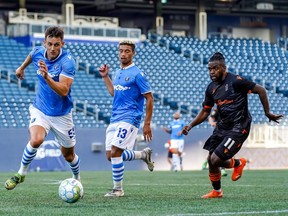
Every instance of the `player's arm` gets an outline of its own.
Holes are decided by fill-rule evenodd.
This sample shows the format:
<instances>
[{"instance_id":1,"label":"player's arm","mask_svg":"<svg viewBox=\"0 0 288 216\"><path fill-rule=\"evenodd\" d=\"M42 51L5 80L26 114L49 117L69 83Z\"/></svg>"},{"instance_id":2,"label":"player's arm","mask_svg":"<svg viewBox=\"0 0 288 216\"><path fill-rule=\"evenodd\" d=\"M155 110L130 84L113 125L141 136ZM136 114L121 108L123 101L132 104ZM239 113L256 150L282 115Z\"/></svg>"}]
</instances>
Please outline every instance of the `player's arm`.
<instances>
[{"instance_id":1,"label":"player's arm","mask_svg":"<svg viewBox=\"0 0 288 216\"><path fill-rule=\"evenodd\" d=\"M48 74L48 70L47 66L43 60L41 60L38 62L41 73L46 82L58 95L63 96L67 96L69 92L71 86L73 82L73 80L72 78L61 75L60 74L59 81L59 82L54 81Z\"/></svg>"},{"instance_id":2,"label":"player's arm","mask_svg":"<svg viewBox=\"0 0 288 216\"><path fill-rule=\"evenodd\" d=\"M182 131L183 134L186 135L187 135L190 130L195 126L199 125L200 124L207 119L207 118L210 114L211 108L203 107L201 111L198 114L188 125L184 126L183 130Z\"/></svg>"},{"instance_id":3,"label":"player's arm","mask_svg":"<svg viewBox=\"0 0 288 216\"><path fill-rule=\"evenodd\" d=\"M18 79L22 80L24 79L24 75L25 71L24 71L27 66L31 63L32 63L32 59L30 55L31 54L29 54L21 65L21 66L16 69L16 75Z\"/></svg>"},{"instance_id":4,"label":"player's arm","mask_svg":"<svg viewBox=\"0 0 288 216\"><path fill-rule=\"evenodd\" d=\"M263 107L266 117L268 117L271 122L271 120L278 123L279 123L279 121L282 117L283 119L283 115L277 115L270 112L270 108L267 94L266 89L260 85L256 84L252 90L252 93L257 94L258 94L259 97Z\"/></svg>"},{"instance_id":5,"label":"player's arm","mask_svg":"<svg viewBox=\"0 0 288 216\"><path fill-rule=\"evenodd\" d=\"M102 65L99 69L100 74L102 77L107 89L108 89L108 91L113 98L114 95L114 87L112 81L109 76L108 73L109 73L109 69L108 65L104 64L105 65Z\"/></svg>"},{"instance_id":6,"label":"player's arm","mask_svg":"<svg viewBox=\"0 0 288 216\"><path fill-rule=\"evenodd\" d=\"M163 130L168 133L171 134L172 132L172 130L166 127L163 127Z\"/></svg>"},{"instance_id":7,"label":"player's arm","mask_svg":"<svg viewBox=\"0 0 288 216\"><path fill-rule=\"evenodd\" d=\"M143 130L144 140L148 142L152 140L152 137L151 122L153 111L153 106L154 100L153 96L151 92L149 92L143 95L145 97L146 101L146 114L144 122Z\"/></svg>"}]
</instances>

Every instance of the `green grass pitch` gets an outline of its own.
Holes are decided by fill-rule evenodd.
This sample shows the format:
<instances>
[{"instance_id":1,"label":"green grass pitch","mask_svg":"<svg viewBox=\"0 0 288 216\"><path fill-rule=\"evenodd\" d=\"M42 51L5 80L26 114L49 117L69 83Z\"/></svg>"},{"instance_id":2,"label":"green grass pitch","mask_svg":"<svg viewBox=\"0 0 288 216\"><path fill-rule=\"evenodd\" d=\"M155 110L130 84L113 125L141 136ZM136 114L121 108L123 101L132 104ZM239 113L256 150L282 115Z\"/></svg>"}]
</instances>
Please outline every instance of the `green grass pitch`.
<instances>
[{"instance_id":1,"label":"green grass pitch","mask_svg":"<svg viewBox=\"0 0 288 216\"><path fill-rule=\"evenodd\" d=\"M126 170L124 177L124 186L125 196L118 198L108 198L103 195L112 188L112 175L110 171L81 172L82 183L84 188L84 197L76 203L72 204L65 203L58 198L58 188L60 181L71 176L70 172L34 172L28 173L25 182L19 185L13 191L7 191L4 187L4 181L14 173L1 173L0 178L2 185L0 193L0 215L7 215L11 216L16 215L22 216L45 215L53 216L66 215L78 215L137 216L160 216L165 215L169 216L238 215L288 215L288 194L287 190L288 186L288 170L245 170L241 179L236 182L231 182L231 172L228 171L228 176L222 178L222 186L225 196L221 199L201 199L201 196L211 190L211 186L208 177L208 171L188 171L178 172L158 171L150 173L149 171L132 171Z\"/></svg>"}]
</instances>

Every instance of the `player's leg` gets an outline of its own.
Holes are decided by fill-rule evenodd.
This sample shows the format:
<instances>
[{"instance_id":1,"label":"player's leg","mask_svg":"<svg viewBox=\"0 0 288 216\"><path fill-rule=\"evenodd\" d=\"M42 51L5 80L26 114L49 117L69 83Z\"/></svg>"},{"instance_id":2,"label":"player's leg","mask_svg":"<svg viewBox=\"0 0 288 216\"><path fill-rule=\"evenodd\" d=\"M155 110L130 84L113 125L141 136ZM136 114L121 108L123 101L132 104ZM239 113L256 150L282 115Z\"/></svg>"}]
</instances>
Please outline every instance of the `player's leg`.
<instances>
[{"instance_id":1,"label":"player's leg","mask_svg":"<svg viewBox=\"0 0 288 216\"><path fill-rule=\"evenodd\" d=\"M178 140L178 152L179 158L180 170L183 171L183 158L184 154L183 156L184 148L184 139L182 140Z\"/></svg>"},{"instance_id":2,"label":"player's leg","mask_svg":"<svg viewBox=\"0 0 288 216\"><path fill-rule=\"evenodd\" d=\"M123 160L123 161L142 160L147 164L148 169L152 172L154 168L154 163L151 158L152 154L152 150L148 147L144 149L141 151L134 151L133 149L135 144L135 140L137 139L138 128L130 124L123 122L121 123L122 127L125 127L125 131L129 131L131 132L127 132L125 136L125 140L122 140L122 142L126 142L121 145L126 145L126 147L122 154ZM121 136L121 135L122 134L118 135Z\"/></svg>"},{"instance_id":3,"label":"player's leg","mask_svg":"<svg viewBox=\"0 0 288 216\"><path fill-rule=\"evenodd\" d=\"M122 154L124 150L114 145L113 144L120 141L120 124L118 123L113 123L108 126L106 130L106 139L105 143L106 147L106 156L109 161L111 161L112 171L113 187L112 191L109 192L104 195L106 197L119 197L124 196L123 184L124 170L124 166ZM127 134L124 133L126 138ZM124 137L124 135L121 136Z\"/></svg>"},{"instance_id":4,"label":"player's leg","mask_svg":"<svg viewBox=\"0 0 288 216\"><path fill-rule=\"evenodd\" d=\"M243 171L244 168L247 162L245 158L243 158L235 159L234 157L238 152L241 149L242 145L247 138L249 133L249 131L247 128L248 133L229 133L222 143L222 147L219 146L219 149L215 149L215 153L223 159L223 162L221 166L227 168L234 168L231 178L234 182L241 178Z\"/></svg>"},{"instance_id":5,"label":"player's leg","mask_svg":"<svg viewBox=\"0 0 288 216\"><path fill-rule=\"evenodd\" d=\"M70 111L70 113L64 116L54 117L49 117L52 119L51 122L51 129L60 145L61 145L60 149L64 158L68 164L72 172L72 177L75 179L80 180L80 160L79 156L75 153L74 147L76 144L76 135L75 128L72 117L72 113Z\"/></svg>"},{"instance_id":6,"label":"player's leg","mask_svg":"<svg viewBox=\"0 0 288 216\"><path fill-rule=\"evenodd\" d=\"M213 188L213 190L206 194L201 197L203 198L222 198L223 196L223 192L221 186L221 173L219 165L222 161L215 153L210 153L208 157L209 169L209 178Z\"/></svg>"},{"instance_id":7,"label":"player's leg","mask_svg":"<svg viewBox=\"0 0 288 216\"><path fill-rule=\"evenodd\" d=\"M167 160L170 166L170 170L173 171L173 167L172 156L172 151L171 153L170 148L168 151Z\"/></svg>"},{"instance_id":8,"label":"player's leg","mask_svg":"<svg viewBox=\"0 0 288 216\"><path fill-rule=\"evenodd\" d=\"M120 197L124 196L123 184L124 170L124 165L122 155L123 151L124 150L112 145L111 150L111 160L112 170L113 186L113 190L104 195L106 196L104 197Z\"/></svg>"},{"instance_id":9,"label":"player's leg","mask_svg":"<svg viewBox=\"0 0 288 216\"><path fill-rule=\"evenodd\" d=\"M79 181L81 180L80 175L80 160L77 154L75 154L74 149L74 147L68 148L61 146L61 151L63 156L67 162L73 174L72 178L79 180Z\"/></svg>"},{"instance_id":10,"label":"player's leg","mask_svg":"<svg viewBox=\"0 0 288 216\"><path fill-rule=\"evenodd\" d=\"M228 167L226 168L238 167L241 162L241 160L235 160L232 158L240 149L239 143L241 143L239 139L230 135L226 137L225 133L221 133L224 134L223 139L210 156L208 160L209 162L209 177L213 187L213 190L209 193L203 196L203 198L220 198L223 196L223 192L221 188L221 174L220 167ZM216 146L215 143L216 142L221 140L219 134L217 138L212 135L211 139L210 140L210 144L212 144L212 146ZM235 164L236 161L236 166Z\"/></svg>"},{"instance_id":11,"label":"player's leg","mask_svg":"<svg viewBox=\"0 0 288 216\"><path fill-rule=\"evenodd\" d=\"M171 143L170 149L172 153L172 159L173 167L173 171L177 172L180 168L180 161L178 147L178 140L171 139L170 141Z\"/></svg>"},{"instance_id":12,"label":"player's leg","mask_svg":"<svg viewBox=\"0 0 288 216\"><path fill-rule=\"evenodd\" d=\"M135 151L132 149L125 149L123 152L122 156L124 161L141 160L143 160L147 165L149 170L152 172L154 168L154 163L151 158L152 152L152 150L148 147L140 151Z\"/></svg>"},{"instance_id":13,"label":"player's leg","mask_svg":"<svg viewBox=\"0 0 288 216\"><path fill-rule=\"evenodd\" d=\"M219 164L221 164L222 160L215 153L215 149L222 143L223 139L221 132L216 134L214 130L214 133L209 137L205 143L203 148L209 151L209 154L207 158L208 162L209 176L210 181L213 188L210 192L202 196L202 198L222 198L223 194L223 192L221 186L221 173Z\"/></svg>"},{"instance_id":14,"label":"player's leg","mask_svg":"<svg viewBox=\"0 0 288 216\"><path fill-rule=\"evenodd\" d=\"M29 128L30 136L30 140L26 146L23 153L21 161L20 167L17 173L5 182L5 187L7 190L11 190L15 188L17 184L24 182L26 174L27 174L29 167L30 164L36 156L38 147L42 144L45 138L49 131L49 122L44 114L37 109L32 106L31 105L29 109L30 113L30 123Z\"/></svg>"}]
</instances>

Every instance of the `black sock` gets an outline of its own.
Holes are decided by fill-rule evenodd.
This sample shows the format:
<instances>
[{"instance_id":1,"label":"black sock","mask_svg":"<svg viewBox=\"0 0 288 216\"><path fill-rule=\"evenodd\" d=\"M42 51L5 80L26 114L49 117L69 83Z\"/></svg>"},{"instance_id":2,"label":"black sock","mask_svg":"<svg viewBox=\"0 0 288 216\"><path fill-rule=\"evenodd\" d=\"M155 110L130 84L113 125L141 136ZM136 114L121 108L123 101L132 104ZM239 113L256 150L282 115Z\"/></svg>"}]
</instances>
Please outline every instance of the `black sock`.
<instances>
[{"instance_id":1,"label":"black sock","mask_svg":"<svg viewBox=\"0 0 288 216\"><path fill-rule=\"evenodd\" d=\"M238 159L234 159L234 167L238 167L240 164L240 160Z\"/></svg>"}]
</instances>

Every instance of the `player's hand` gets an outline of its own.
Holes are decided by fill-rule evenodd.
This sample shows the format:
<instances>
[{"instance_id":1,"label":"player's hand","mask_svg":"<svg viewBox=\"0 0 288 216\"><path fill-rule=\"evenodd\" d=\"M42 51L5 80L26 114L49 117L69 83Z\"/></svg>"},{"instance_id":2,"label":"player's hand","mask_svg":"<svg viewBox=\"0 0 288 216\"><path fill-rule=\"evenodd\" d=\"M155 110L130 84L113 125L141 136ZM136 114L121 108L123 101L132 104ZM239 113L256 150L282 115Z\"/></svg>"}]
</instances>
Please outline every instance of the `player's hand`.
<instances>
[{"instance_id":1,"label":"player's hand","mask_svg":"<svg viewBox=\"0 0 288 216\"><path fill-rule=\"evenodd\" d=\"M99 69L99 72L100 74L103 78L108 76L109 68L110 67L106 64L102 65Z\"/></svg>"},{"instance_id":2,"label":"player's hand","mask_svg":"<svg viewBox=\"0 0 288 216\"><path fill-rule=\"evenodd\" d=\"M264 114L266 115L266 116L269 120L269 122L273 121L277 123L279 123L279 119L280 121L284 116L280 114L279 116L279 114L277 115L269 112L269 113Z\"/></svg>"},{"instance_id":3,"label":"player's hand","mask_svg":"<svg viewBox=\"0 0 288 216\"><path fill-rule=\"evenodd\" d=\"M143 132L144 140L147 142L151 142L152 140L152 131L150 125L146 124L148 125L144 124L143 128Z\"/></svg>"},{"instance_id":4,"label":"player's hand","mask_svg":"<svg viewBox=\"0 0 288 216\"><path fill-rule=\"evenodd\" d=\"M182 132L184 135L187 135L189 132L191 128L189 125L187 125L183 127Z\"/></svg>"},{"instance_id":5,"label":"player's hand","mask_svg":"<svg viewBox=\"0 0 288 216\"><path fill-rule=\"evenodd\" d=\"M46 64L43 60L39 60L38 64L39 68L40 71L43 78L46 79L47 79L48 75L48 69Z\"/></svg>"},{"instance_id":6,"label":"player's hand","mask_svg":"<svg viewBox=\"0 0 288 216\"><path fill-rule=\"evenodd\" d=\"M16 69L15 74L18 79L23 80L24 78L24 69L23 69L20 67Z\"/></svg>"}]
</instances>

